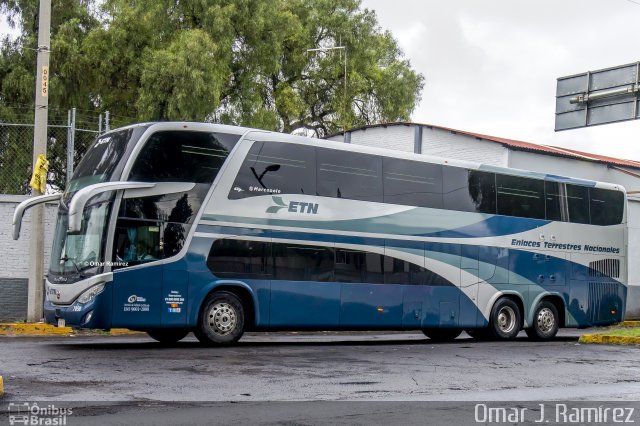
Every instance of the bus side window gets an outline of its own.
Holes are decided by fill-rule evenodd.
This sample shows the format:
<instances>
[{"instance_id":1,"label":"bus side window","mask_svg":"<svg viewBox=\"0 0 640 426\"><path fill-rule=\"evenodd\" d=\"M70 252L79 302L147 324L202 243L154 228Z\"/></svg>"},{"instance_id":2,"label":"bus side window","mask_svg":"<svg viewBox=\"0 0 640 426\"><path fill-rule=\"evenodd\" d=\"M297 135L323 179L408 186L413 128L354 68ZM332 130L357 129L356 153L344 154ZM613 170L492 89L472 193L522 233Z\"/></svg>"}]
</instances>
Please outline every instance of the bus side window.
<instances>
[{"instance_id":1,"label":"bus side window","mask_svg":"<svg viewBox=\"0 0 640 426\"><path fill-rule=\"evenodd\" d=\"M271 243L258 241L249 241L229 239L219 239L214 242L210 251L207 261L207 266L216 276L227 278L268 279L273 274L273 262L271 252Z\"/></svg>"},{"instance_id":2,"label":"bus side window","mask_svg":"<svg viewBox=\"0 0 640 426\"><path fill-rule=\"evenodd\" d=\"M549 220L588 224L589 220L588 188L586 187L558 182L545 181L546 217Z\"/></svg>"},{"instance_id":3,"label":"bus side window","mask_svg":"<svg viewBox=\"0 0 640 426\"><path fill-rule=\"evenodd\" d=\"M146 221L119 220L114 235L114 262L113 269L129 266L160 259L166 257L163 251L167 247L161 237L162 224L158 222Z\"/></svg>"},{"instance_id":4,"label":"bus side window","mask_svg":"<svg viewBox=\"0 0 640 426\"><path fill-rule=\"evenodd\" d=\"M589 198L591 217L591 224L604 226L622 223L624 207L624 194L619 191L596 188L589 188Z\"/></svg>"},{"instance_id":5,"label":"bus side window","mask_svg":"<svg viewBox=\"0 0 640 426\"><path fill-rule=\"evenodd\" d=\"M334 249L329 247L299 245L284 243L273 243L274 273L274 280L306 281L329 282L334 281Z\"/></svg>"},{"instance_id":6,"label":"bus side window","mask_svg":"<svg viewBox=\"0 0 640 426\"><path fill-rule=\"evenodd\" d=\"M443 204L442 197L443 184L442 165L385 157L383 163L384 202L403 205L432 208L442 208Z\"/></svg>"},{"instance_id":7,"label":"bus side window","mask_svg":"<svg viewBox=\"0 0 640 426\"><path fill-rule=\"evenodd\" d=\"M187 192L126 199L122 199L117 222L113 258L131 264L174 256L180 252L183 247L192 223L214 179L240 136L217 133L190 131L160 131L151 135L136 158L128 179L130 181L157 182L195 182L194 188ZM145 236L154 234L153 238Z\"/></svg>"},{"instance_id":8,"label":"bus side window","mask_svg":"<svg viewBox=\"0 0 640 426\"><path fill-rule=\"evenodd\" d=\"M383 202L382 165L382 158L374 155L322 148L317 148L317 195L327 197L376 202Z\"/></svg>"},{"instance_id":9,"label":"bus side window","mask_svg":"<svg viewBox=\"0 0 640 426\"><path fill-rule=\"evenodd\" d=\"M497 201L497 213L501 215L540 219L545 219L545 207L544 184L544 180L525 178L517 176L503 175L496 175Z\"/></svg>"},{"instance_id":10,"label":"bus side window","mask_svg":"<svg viewBox=\"0 0 640 426\"><path fill-rule=\"evenodd\" d=\"M270 194L297 194L316 195L315 149L309 146L271 142L255 142L241 166L228 197L230 199L237 199Z\"/></svg>"},{"instance_id":11,"label":"bus side window","mask_svg":"<svg viewBox=\"0 0 640 426\"><path fill-rule=\"evenodd\" d=\"M337 282L352 283L361 283L380 284L384 283L384 264L383 255L375 253L353 250L349 249L337 248L336 251L335 274L335 279Z\"/></svg>"},{"instance_id":12,"label":"bus side window","mask_svg":"<svg viewBox=\"0 0 640 426\"><path fill-rule=\"evenodd\" d=\"M496 213L496 198L495 175L494 173L485 172L449 166L443 166L443 198L444 208L450 210L494 214Z\"/></svg>"},{"instance_id":13,"label":"bus side window","mask_svg":"<svg viewBox=\"0 0 640 426\"><path fill-rule=\"evenodd\" d=\"M182 182L211 183L217 174L239 137L235 135L190 131L163 131L153 134L145 144L137 158L129 177L130 181L159 182Z\"/></svg>"}]
</instances>

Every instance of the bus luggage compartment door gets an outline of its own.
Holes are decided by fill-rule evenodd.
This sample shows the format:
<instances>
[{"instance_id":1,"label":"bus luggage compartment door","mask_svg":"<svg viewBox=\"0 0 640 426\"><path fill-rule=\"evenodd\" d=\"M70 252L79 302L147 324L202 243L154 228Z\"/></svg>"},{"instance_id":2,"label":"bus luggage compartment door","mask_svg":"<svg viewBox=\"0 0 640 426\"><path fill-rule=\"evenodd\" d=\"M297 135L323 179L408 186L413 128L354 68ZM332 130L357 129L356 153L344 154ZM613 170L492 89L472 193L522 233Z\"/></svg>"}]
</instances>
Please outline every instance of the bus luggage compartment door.
<instances>
[{"instance_id":1,"label":"bus luggage compartment door","mask_svg":"<svg viewBox=\"0 0 640 426\"><path fill-rule=\"evenodd\" d=\"M186 304L188 288L188 272L185 270L174 270L166 269L163 271L162 294L161 306L162 304L161 323L164 326L187 325L187 313Z\"/></svg>"},{"instance_id":2,"label":"bus luggage compartment door","mask_svg":"<svg viewBox=\"0 0 640 426\"><path fill-rule=\"evenodd\" d=\"M112 327L132 328L149 327L156 327L160 326L161 302L161 294L159 290L162 285L162 264L138 269L126 269L118 270L113 273L113 318Z\"/></svg>"}]
</instances>

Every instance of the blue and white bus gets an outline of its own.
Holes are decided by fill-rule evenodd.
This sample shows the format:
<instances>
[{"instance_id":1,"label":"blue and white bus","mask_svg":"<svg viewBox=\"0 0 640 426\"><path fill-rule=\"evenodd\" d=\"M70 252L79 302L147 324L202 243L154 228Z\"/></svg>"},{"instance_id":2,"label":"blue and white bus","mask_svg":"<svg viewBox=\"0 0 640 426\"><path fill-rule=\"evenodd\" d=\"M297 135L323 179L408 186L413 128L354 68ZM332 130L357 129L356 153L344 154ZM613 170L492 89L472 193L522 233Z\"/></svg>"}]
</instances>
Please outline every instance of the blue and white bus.
<instances>
[{"instance_id":1,"label":"blue and white bus","mask_svg":"<svg viewBox=\"0 0 640 426\"><path fill-rule=\"evenodd\" d=\"M45 322L82 328L110 329L117 327L144 331L160 342L176 342L192 331L204 344L232 344L246 331L305 330L420 330L434 340L454 340L463 330L478 338L513 339L523 328L532 339L553 339L559 327L585 327L615 323L623 320L626 294L626 193L618 185L450 160L232 126L184 122L135 124L100 135L78 166L64 193L32 198L19 205L14 216L14 238L18 238L23 211L34 204L59 198L58 216L46 283Z\"/></svg>"}]
</instances>

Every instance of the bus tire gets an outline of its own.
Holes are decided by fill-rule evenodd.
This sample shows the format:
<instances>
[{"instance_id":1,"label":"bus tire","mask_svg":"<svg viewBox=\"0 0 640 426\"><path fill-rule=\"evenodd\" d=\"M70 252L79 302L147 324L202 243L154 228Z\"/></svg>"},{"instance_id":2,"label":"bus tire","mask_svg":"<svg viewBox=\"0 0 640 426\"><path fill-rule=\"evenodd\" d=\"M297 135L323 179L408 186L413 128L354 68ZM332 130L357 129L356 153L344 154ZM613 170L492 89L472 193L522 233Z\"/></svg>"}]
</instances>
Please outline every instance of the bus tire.
<instances>
[{"instance_id":1,"label":"bus tire","mask_svg":"<svg viewBox=\"0 0 640 426\"><path fill-rule=\"evenodd\" d=\"M557 333L559 328L559 316L555 305L547 301L543 301L537 305L534 314L532 327L525 329L525 331L528 337L533 340L540 341L553 339Z\"/></svg>"},{"instance_id":2,"label":"bus tire","mask_svg":"<svg viewBox=\"0 0 640 426\"><path fill-rule=\"evenodd\" d=\"M206 345L229 345L238 341L244 333L245 317L244 308L242 302L235 294L227 292L216 292L211 294L206 298L201 311L198 326L194 331L194 333L200 342Z\"/></svg>"},{"instance_id":3,"label":"bus tire","mask_svg":"<svg viewBox=\"0 0 640 426\"><path fill-rule=\"evenodd\" d=\"M451 328L428 328L421 331L430 339L437 342L445 342L452 341L460 335L462 331L461 329Z\"/></svg>"},{"instance_id":4,"label":"bus tire","mask_svg":"<svg viewBox=\"0 0 640 426\"><path fill-rule=\"evenodd\" d=\"M493 307L491 312L490 325L489 329L493 337L498 340L513 340L519 334L521 327L521 313L519 307L513 300L503 297L496 302Z\"/></svg>"},{"instance_id":5,"label":"bus tire","mask_svg":"<svg viewBox=\"0 0 640 426\"><path fill-rule=\"evenodd\" d=\"M175 329L169 328L167 329L162 329L146 330L147 334L153 339L161 343L168 344L176 343L186 337L190 330L180 329Z\"/></svg>"}]
</instances>

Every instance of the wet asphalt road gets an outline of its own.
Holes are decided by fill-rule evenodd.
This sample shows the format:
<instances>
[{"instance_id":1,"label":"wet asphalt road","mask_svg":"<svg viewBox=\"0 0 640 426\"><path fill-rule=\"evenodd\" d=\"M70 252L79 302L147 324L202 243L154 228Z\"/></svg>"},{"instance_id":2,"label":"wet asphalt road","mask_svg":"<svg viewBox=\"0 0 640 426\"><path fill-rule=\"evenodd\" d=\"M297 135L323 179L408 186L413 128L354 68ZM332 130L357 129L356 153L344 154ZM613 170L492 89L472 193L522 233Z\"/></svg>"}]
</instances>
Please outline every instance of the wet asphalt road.
<instances>
[{"instance_id":1,"label":"wet asphalt road","mask_svg":"<svg viewBox=\"0 0 640 426\"><path fill-rule=\"evenodd\" d=\"M640 400L640 347L625 347L578 344L579 330L563 330L555 341L543 343L530 342L523 336L514 342L478 342L463 335L451 343L433 343L419 334L299 334L283 333L246 335L237 346L226 348L202 348L191 335L173 347L164 347L144 335L113 337L109 336L44 338L0 337L0 375L4 376L6 400L174 402L215 401L289 401L293 400L358 401L458 401L579 400Z\"/></svg>"}]
</instances>

